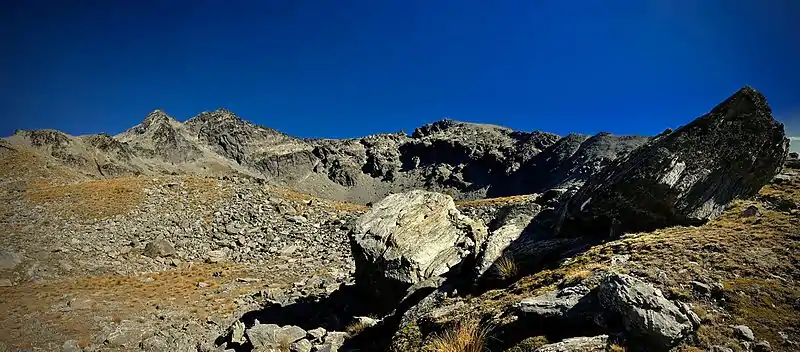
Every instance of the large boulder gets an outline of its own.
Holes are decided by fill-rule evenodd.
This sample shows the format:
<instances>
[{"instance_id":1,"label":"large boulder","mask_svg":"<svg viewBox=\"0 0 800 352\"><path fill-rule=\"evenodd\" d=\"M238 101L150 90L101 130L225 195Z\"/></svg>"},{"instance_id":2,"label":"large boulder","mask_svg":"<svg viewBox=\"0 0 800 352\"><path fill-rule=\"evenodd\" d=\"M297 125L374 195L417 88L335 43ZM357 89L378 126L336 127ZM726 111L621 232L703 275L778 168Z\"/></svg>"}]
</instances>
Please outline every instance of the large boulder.
<instances>
[{"instance_id":1,"label":"large boulder","mask_svg":"<svg viewBox=\"0 0 800 352\"><path fill-rule=\"evenodd\" d=\"M493 267L497 268L500 261L515 261L514 253L508 249L518 240L533 219L542 209L541 205L534 203L535 197L530 201L508 206L502 209L499 216L489 224L490 231L479 252L475 268L475 278L480 279L489 274L489 270ZM504 275L499 269L494 271L494 276L499 276L501 279Z\"/></svg>"},{"instance_id":2,"label":"large boulder","mask_svg":"<svg viewBox=\"0 0 800 352\"><path fill-rule=\"evenodd\" d=\"M565 218L560 231L570 233L605 232L611 230L612 235L622 232L643 231L678 224L697 224L718 216L733 199L753 196L777 174L787 156L789 140L785 138L783 125L774 120L764 96L750 87L745 87L717 106L710 112L673 132L666 131L626 156L617 160L588 181L570 201L565 209Z\"/></svg>"},{"instance_id":3,"label":"large boulder","mask_svg":"<svg viewBox=\"0 0 800 352\"><path fill-rule=\"evenodd\" d=\"M474 258L477 249L485 238L487 231L483 225L461 214L456 208L452 198L443 194L418 190L410 192L390 195L374 205L370 211L360 217L350 235L356 266L356 284L383 305L391 307L402 299L410 287L452 271L460 271L460 264L467 258Z\"/></svg>"},{"instance_id":4,"label":"large boulder","mask_svg":"<svg viewBox=\"0 0 800 352\"><path fill-rule=\"evenodd\" d=\"M601 307L615 320L619 321L630 338L638 340L638 343L648 347L652 350L667 350L693 333L700 323L700 319L684 303L667 300L660 291L649 284L628 275L615 273L606 277L599 287L598 296Z\"/></svg>"}]
</instances>

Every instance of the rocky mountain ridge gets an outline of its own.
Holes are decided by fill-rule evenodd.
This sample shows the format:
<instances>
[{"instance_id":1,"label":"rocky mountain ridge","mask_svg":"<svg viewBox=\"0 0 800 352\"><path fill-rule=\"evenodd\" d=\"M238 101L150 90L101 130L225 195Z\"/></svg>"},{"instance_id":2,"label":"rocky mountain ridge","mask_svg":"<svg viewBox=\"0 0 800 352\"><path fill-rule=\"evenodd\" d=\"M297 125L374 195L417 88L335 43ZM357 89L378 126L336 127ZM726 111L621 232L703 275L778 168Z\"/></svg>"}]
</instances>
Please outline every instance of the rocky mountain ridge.
<instances>
[{"instance_id":1,"label":"rocky mountain ridge","mask_svg":"<svg viewBox=\"0 0 800 352\"><path fill-rule=\"evenodd\" d=\"M9 144L35 148L90 178L114 177L135 175L186 174L215 176L239 174L265 179L268 183L295 189L327 198L362 203L374 202L389 194L420 188L445 192L459 199L473 199L531 193L555 187L577 187L591 174L618 157L645 143L649 138L636 136L615 136L605 133L592 136L572 134L562 138L554 134L537 131L521 132L498 126L442 120L417 128L410 136L403 133L373 135L351 139L302 139L247 122L224 108L211 112L204 112L182 123L159 110L152 111L143 122L116 136L101 134L74 137L55 130L22 130L5 139Z\"/></svg>"}]
</instances>

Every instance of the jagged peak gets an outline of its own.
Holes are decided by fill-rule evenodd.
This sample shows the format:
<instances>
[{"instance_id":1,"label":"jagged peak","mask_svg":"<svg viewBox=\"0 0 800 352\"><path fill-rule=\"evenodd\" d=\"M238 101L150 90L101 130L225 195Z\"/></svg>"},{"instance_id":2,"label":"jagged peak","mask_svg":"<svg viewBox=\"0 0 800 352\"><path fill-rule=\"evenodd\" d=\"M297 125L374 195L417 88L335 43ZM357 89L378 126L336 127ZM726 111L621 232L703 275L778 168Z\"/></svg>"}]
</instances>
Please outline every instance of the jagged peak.
<instances>
[{"instance_id":1,"label":"jagged peak","mask_svg":"<svg viewBox=\"0 0 800 352\"><path fill-rule=\"evenodd\" d=\"M246 123L246 122L230 110L226 108L219 108L213 111L204 111L189 119L186 123L190 125L203 123L210 122L233 122Z\"/></svg>"},{"instance_id":2,"label":"jagged peak","mask_svg":"<svg viewBox=\"0 0 800 352\"><path fill-rule=\"evenodd\" d=\"M751 112L758 112L754 114L749 113L745 114L741 114L741 117L755 117L757 116L766 117L767 114L771 120L771 117L772 110L769 105L765 96L751 86L744 86L711 110L713 111L711 113L730 109L731 106L736 106L736 109Z\"/></svg>"},{"instance_id":3,"label":"jagged peak","mask_svg":"<svg viewBox=\"0 0 800 352\"><path fill-rule=\"evenodd\" d=\"M60 145L65 143L69 143L71 138L73 137L61 131L53 129L31 129L33 130L17 129L12 136L13 137L21 138L26 140L34 146L55 145Z\"/></svg>"},{"instance_id":4,"label":"jagged peak","mask_svg":"<svg viewBox=\"0 0 800 352\"><path fill-rule=\"evenodd\" d=\"M144 123L154 123L162 121L171 122L176 121L176 120L162 110L160 109L156 109L152 111L146 116Z\"/></svg>"},{"instance_id":5,"label":"jagged peak","mask_svg":"<svg viewBox=\"0 0 800 352\"><path fill-rule=\"evenodd\" d=\"M122 134L143 134L152 129L167 127L172 128L180 125L180 123L161 109L156 109L147 114L143 122L127 130Z\"/></svg>"}]
</instances>

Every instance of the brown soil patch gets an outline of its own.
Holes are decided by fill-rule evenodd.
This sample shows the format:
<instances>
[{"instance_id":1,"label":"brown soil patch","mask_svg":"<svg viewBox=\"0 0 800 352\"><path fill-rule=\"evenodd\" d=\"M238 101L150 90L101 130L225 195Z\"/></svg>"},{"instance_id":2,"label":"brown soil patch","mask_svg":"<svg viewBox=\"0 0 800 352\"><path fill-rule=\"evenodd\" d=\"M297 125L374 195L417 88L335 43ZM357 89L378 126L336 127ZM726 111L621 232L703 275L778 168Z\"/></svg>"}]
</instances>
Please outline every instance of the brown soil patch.
<instances>
[{"instance_id":1,"label":"brown soil patch","mask_svg":"<svg viewBox=\"0 0 800 352\"><path fill-rule=\"evenodd\" d=\"M133 276L104 276L84 277L40 283L30 283L0 288L0 311L4 312L0 317L0 335L5 343L12 347L45 346L49 343L61 343L66 339L86 340L98 335L102 326L126 320L133 320L156 311L175 311L187 313L198 321L203 321L210 316L229 316L236 310L235 297L246 292L257 292L264 284L236 282L238 277L249 277L250 272L241 266L230 264L196 264L169 271ZM42 334L42 328L53 333ZM31 329L37 325L41 329Z\"/></svg>"}]
</instances>

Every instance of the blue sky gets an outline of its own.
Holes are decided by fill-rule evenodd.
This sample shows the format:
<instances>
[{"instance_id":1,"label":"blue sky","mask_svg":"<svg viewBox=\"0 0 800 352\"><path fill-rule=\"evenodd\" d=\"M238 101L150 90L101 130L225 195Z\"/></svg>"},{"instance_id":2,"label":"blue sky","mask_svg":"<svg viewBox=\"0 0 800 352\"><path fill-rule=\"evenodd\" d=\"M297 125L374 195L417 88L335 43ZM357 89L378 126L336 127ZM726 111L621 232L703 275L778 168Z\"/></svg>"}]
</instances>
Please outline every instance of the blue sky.
<instances>
[{"instance_id":1,"label":"blue sky","mask_svg":"<svg viewBox=\"0 0 800 352\"><path fill-rule=\"evenodd\" d=\"M607 131L617 134L655 134L667 127L677 127L700 115L745 84L764 92L776 114L794 134L800 135L800 20L800 0L640 0L580 1L552 0L488 1L466 0L387 1L113 0L78 1L8 0L0 2L0 79L2 83L0 135L9 135L16 129L55 128L74 134L104 132L117 133L140 122L149 111L159 108L182 121L202 111L224 107L253 122L304 137L349 137L406 130L446 117L467 121L499 124L522 130L541 130L558 133Z\"/></svg>"}]
</instances>

